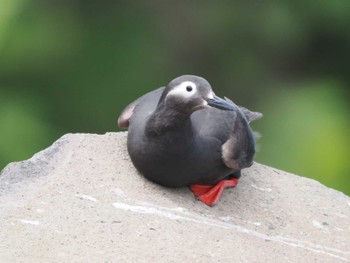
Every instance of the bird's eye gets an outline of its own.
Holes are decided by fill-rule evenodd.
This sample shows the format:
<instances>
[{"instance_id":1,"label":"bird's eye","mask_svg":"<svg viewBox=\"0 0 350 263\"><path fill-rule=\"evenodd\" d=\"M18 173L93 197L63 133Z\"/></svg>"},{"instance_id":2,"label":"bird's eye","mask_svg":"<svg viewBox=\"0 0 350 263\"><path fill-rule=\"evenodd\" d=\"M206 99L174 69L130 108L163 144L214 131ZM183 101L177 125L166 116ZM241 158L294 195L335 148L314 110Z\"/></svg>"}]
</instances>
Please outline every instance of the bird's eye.
<instances>
[{"instance_id":1,"label":"bird's eye","mask_svg":"<svg viewBox=\"0 0 350 263\"><path fill-rule=\"evenodd\" d=\"M186 89L189 93L190 92L194 89L190 86L187 86Z\"/></svg>"}]
</instances>

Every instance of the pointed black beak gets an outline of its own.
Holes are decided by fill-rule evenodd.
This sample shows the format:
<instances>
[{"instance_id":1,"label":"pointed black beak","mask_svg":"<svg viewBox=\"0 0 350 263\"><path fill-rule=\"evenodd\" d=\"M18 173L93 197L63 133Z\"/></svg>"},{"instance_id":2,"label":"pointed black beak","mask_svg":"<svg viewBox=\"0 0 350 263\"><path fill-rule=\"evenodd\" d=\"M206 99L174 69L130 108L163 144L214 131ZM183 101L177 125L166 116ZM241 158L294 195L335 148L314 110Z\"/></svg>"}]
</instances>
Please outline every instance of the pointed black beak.
<instances>
[{"instance_id":1,"label":"pointed black beak","mask_svg":"<svg viewBox=\"0 0 350 263\"><path fill-rule=\"evenodd\" d=\"M232 111L236 109L234 104L231 103L215 95L213 99L207 99L207 101L208 105L222 110L230 110Z\"/></svg>"}]
</instances>

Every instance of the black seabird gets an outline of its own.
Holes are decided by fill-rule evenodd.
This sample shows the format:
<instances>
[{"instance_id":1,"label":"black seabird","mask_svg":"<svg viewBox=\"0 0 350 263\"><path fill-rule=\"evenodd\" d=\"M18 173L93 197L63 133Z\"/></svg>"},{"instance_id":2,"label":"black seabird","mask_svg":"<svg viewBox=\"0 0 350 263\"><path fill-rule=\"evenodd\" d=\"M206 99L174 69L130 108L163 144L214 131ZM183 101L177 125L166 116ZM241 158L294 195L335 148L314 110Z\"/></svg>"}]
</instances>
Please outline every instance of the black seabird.
<instances>
[{"instance_id":1,"label":"black seabird","mask_svg":"<svg viewBox=\"0 0 350 263\"><path fill-rule=\"evenodd\" d=\"M146 94L127 106L119 117L118 122L119 127L128 129L127 148L132 161L137 170L148 179L165 186L174 187L189 186L198 199L209 205L215 205L225 188L237 185L242 169L252 165L255 152L255 139L249 124L252 121L262 117L262 113L252 112L245 108L238 106L228 99L222 99L215 95L208 81L200 77L191 75L185 75L174 79L165 87L159 88Z\"/></svg>"}]
</instances>

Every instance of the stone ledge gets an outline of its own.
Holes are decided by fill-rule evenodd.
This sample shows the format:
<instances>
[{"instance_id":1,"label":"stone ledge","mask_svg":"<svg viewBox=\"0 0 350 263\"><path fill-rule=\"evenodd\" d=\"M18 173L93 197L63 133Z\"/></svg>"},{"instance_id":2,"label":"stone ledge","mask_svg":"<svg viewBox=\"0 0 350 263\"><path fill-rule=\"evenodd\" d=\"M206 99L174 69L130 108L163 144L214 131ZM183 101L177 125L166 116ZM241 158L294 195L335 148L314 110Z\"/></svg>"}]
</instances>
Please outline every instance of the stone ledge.
<instances>
[{"instance_id":1,"label":"stone ledge","mask_svg":"<svg viewBox=\"0 0 350 263\"><path fill-rule=\"evenodd\" d=\"M82 261L105 262L287 262L350 262L350 198L313 180L294 175L256 163L251 168L244 170L239 185L233 189L226 190L218 205L212 208L194 200L192 193L187 188L171 189L156 185L146 180L135 171L126 152L126 133L108 133L104 135L86 134L67 134L45 150L26 161L10 164L0 173L0 257L2 262L42 262L62 260L66 262Z\"/></svg>"}]
</instances>

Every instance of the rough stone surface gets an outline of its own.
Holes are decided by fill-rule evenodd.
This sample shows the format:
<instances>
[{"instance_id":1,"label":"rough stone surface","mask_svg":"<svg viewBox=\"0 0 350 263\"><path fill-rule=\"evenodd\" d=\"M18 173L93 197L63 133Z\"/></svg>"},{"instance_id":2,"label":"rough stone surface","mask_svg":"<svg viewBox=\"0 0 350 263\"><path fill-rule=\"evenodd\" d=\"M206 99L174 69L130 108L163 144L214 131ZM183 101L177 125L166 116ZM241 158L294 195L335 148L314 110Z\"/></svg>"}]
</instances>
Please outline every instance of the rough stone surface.
<instances>
[{"instance_id":1,"label":"rough stone surface","mask_svg":"<svg viewBox=\"0 0 350 263\"><path fill-rule=\"evenodd\" d=\"M0 262L50 262L54 261L69 262L350 262L350 198L315 181L294 175L259 164L245 170L238 186L225 192L218 205L212 208L194 200L192 193L187 188L169 189L149 182L136 172L130 161L126 149L126 133L109 133L104 135L82 134L69 134L64 136L47 149L33 156L30 160L10 164L0 173Z\"/></svg>"}]
</instances>

